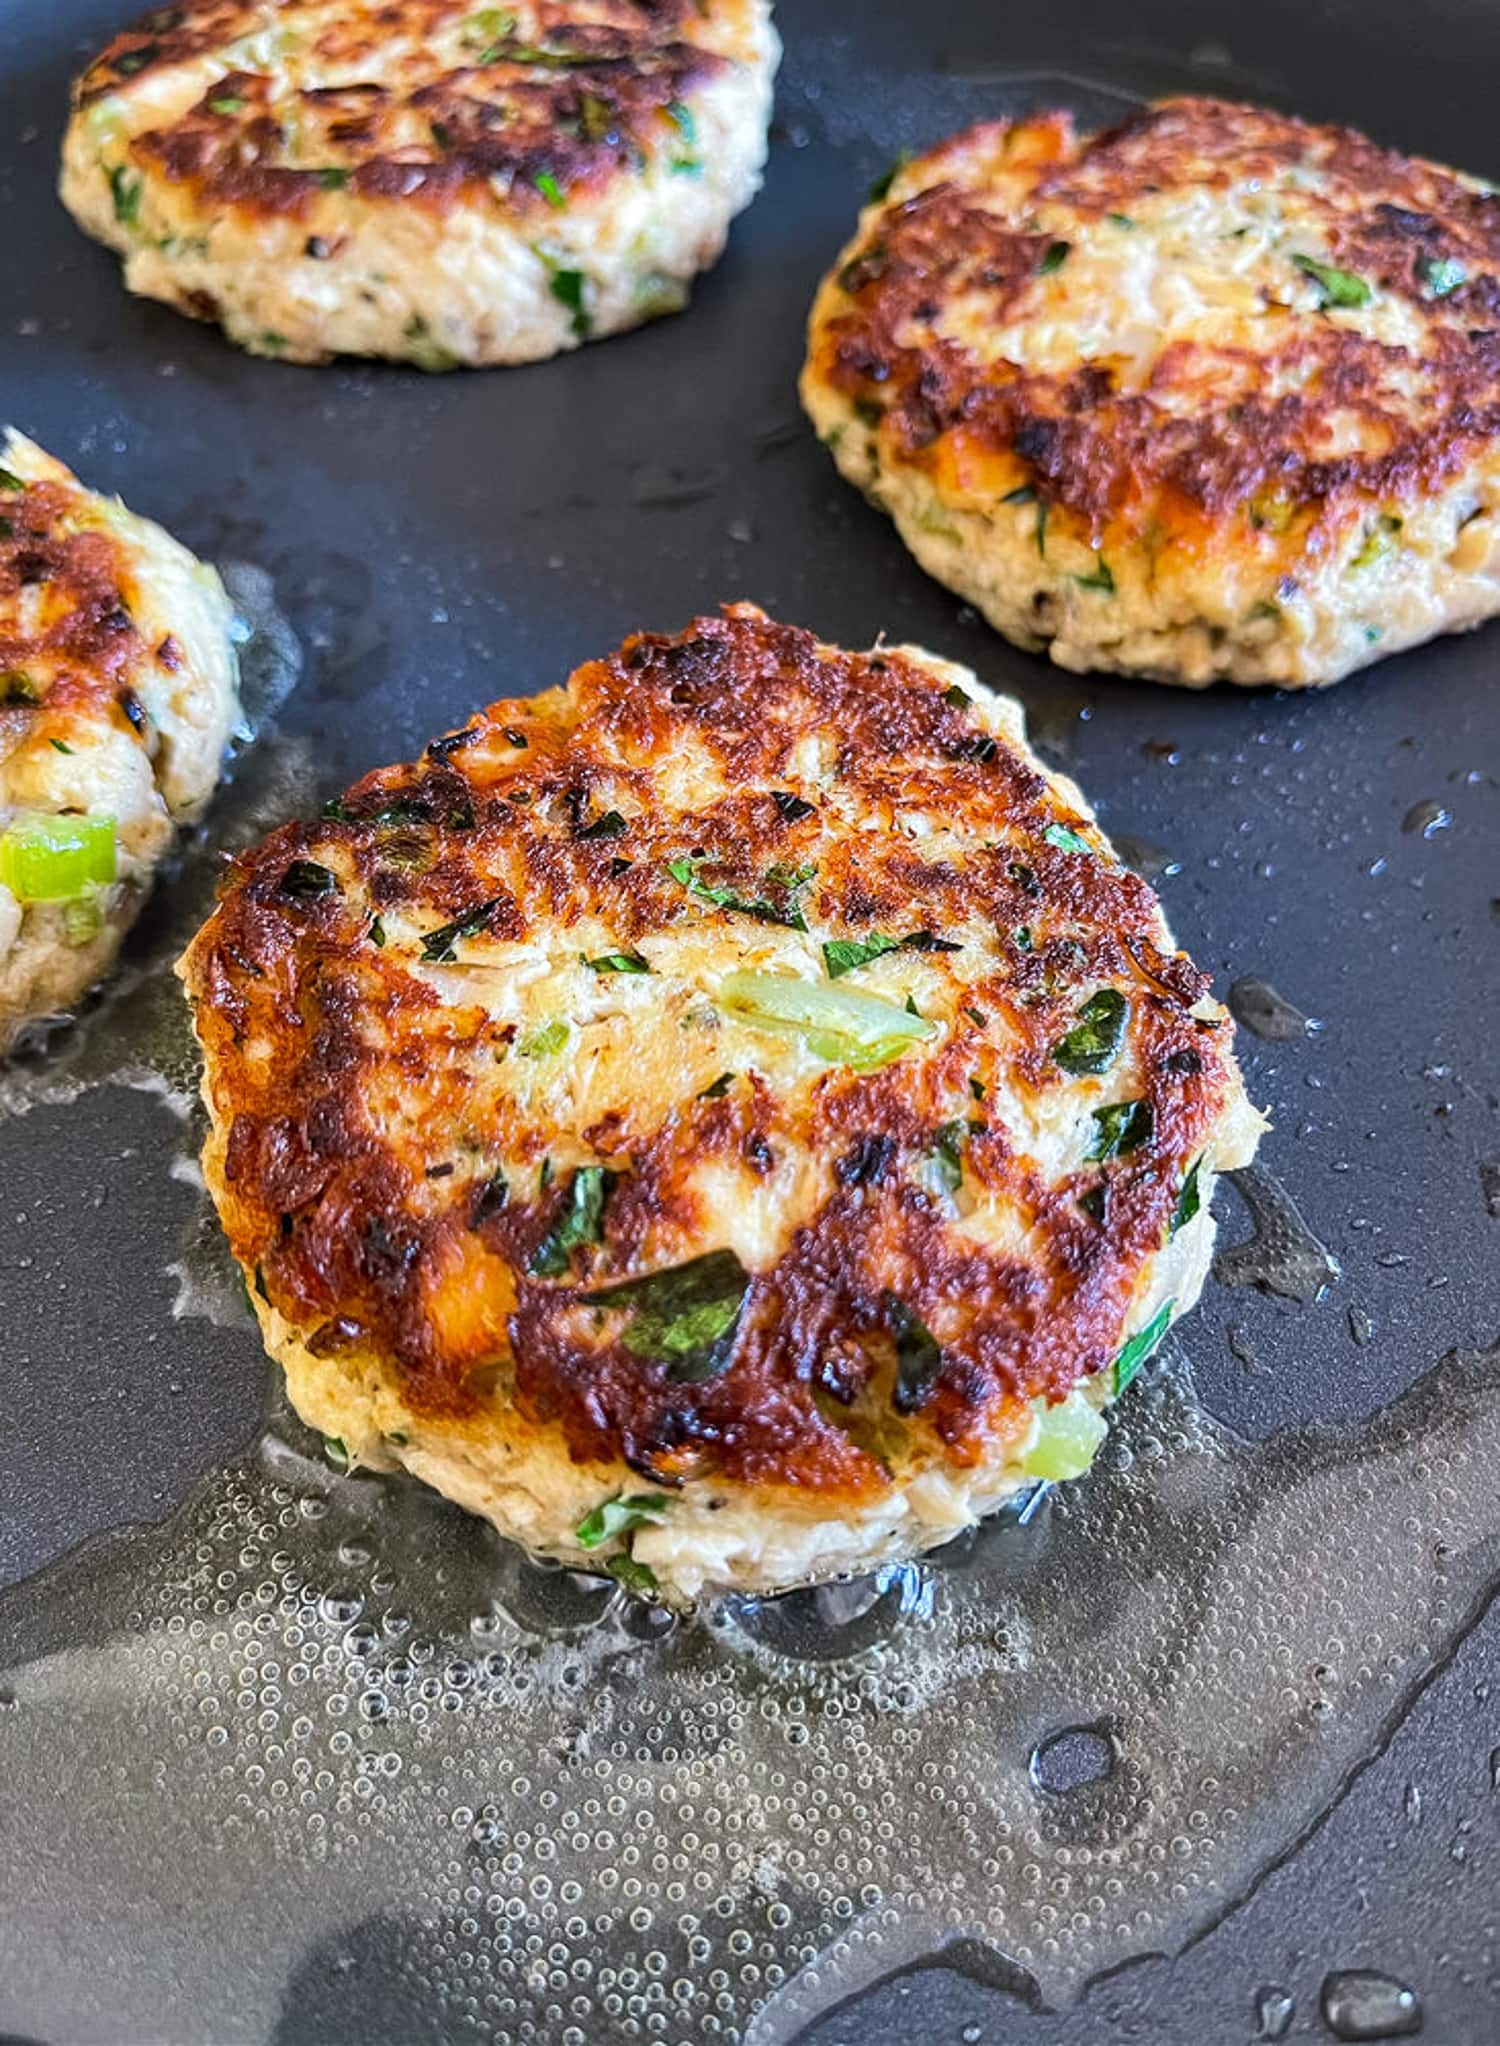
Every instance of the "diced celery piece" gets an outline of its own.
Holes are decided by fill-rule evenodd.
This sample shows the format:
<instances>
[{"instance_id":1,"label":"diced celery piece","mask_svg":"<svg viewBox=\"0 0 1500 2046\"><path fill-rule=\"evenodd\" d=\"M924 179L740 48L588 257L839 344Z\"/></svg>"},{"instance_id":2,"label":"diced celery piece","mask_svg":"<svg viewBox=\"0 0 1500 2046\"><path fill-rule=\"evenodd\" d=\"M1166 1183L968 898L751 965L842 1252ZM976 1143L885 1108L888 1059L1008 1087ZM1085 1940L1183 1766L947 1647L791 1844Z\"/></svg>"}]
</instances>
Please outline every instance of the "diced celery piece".
<instances>
[{"instance_id":1,"label":"diced celery piece","mask_svg":"<svg viewBox=\"0 0 1500 2046\"><path fill-rule=\"evenodd\" d=\"M112 883L116 876L116 827L112 817L91 815L61 815L23 812L16 814L0 836L0 882L22 903L76 901L91 890Z\"/></svg>"},{"instance_id":2,"label":"diced celery piece","mask_svg":"<svg viewBox=\"0 0 1500 2046\"><path fill-rule=\"evenodd\" d=\"M1087 1472L1107 1432L1107 1423L1079 1389L1074 1391L1065 1400L1040 1409L1038 1437L1019 1465L1028 1476L1049 1480L1069 1480Z\"/></svg>"},{"instance_id":3,"label":"diced celery piece","mask_svg":"<svg viewBox=\"0 0 1500 2046\"><path fill-rule=\"evenodd\" d=\"M799 1037L815 1057L867 1072L886 1065L917 1043L937 1035L937 1024L876 997L837 986L780 974L745 972L730 975L720 987L719 1001L730 1014L754 1027Z\"/></svg>"}]
</instances>

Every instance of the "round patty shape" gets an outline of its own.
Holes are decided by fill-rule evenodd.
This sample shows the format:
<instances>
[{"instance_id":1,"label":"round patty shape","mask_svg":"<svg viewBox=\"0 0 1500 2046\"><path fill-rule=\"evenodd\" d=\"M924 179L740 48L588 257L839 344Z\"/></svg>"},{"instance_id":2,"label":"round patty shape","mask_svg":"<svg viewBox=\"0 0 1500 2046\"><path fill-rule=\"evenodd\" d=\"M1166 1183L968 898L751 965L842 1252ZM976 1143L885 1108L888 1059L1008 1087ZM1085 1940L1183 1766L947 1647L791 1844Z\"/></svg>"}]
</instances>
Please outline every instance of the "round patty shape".
<instances>
[{"instance_id":1,"label":"round patty shape","mask_svg":"<svg viewBox=\"0 0 1500 2046\"><path fill-rule=\"evenodd\" d=\"M885 1562L943 1540L1037 1475L1075 1475L1104 1431L1095 1411L1199 1288L1210 1246L1213 1173L1249 1157L1258 1131L1231 1054L1232 1024L1168 933L1152 890L1116 860L1078 793L1029 754L1016 706L917 648L849 654L739 604L673 638L639 635L544 696L499 702L411 764L369 775L318 821L289 824L239 860L182 966L206 1060L207 1180L299 1412L358 1464L402 1463L527 1546L682 1601L715 1584L768 1590Z\"/></svg>"},{"instance_id":2,"label":"round patty shape","mask_svg":"<svg viewBox=\"0 0 1500 2046\"><path fill-rule=\"evenodd\" d=\"M516 6L475 8L462 0L182 0L116 37L78 81L63 157L62 198L82 226L124 256L128 288L214 321L251 352L309 363L348 353L407 361L428 369L534 361L684 306L692 278L721 254L731 220L759 188L778 45L767 0L524 0Z\"/></svg>"},{"instance_id":3,"label":"round patty shape","mask_svg":"<svg viewBox=\"0 0 1500 2046\"><path fill-rule=\"evenodd\" d=\"M155 525L86 490L69 470L14 432L0 446L0 1057L28 1024L66 1011L107 971L179 826L196 819L209 800L238 709L231 608L217 575Z\"/></svg>"},{"instance_id":4,"label":"round patty shape","mask_svg":"<svg viewBox=\"0 0 1500 2046\"><path fill-rule=\"evenodd\" d=\"M1500 609L1500 199L1475 179L1383 149L1350 129L1316 126L1250 106L1184 98L1153 105L1109 132L1080 138L1066 112L976 127L898 170L819 291L811 319L803 401L842 472L889 512L916 558L1016 642L1073 669L1114 669L1176 683L1326 684L1389 652L1483 621Z\"/></svg>"}]
</instances>

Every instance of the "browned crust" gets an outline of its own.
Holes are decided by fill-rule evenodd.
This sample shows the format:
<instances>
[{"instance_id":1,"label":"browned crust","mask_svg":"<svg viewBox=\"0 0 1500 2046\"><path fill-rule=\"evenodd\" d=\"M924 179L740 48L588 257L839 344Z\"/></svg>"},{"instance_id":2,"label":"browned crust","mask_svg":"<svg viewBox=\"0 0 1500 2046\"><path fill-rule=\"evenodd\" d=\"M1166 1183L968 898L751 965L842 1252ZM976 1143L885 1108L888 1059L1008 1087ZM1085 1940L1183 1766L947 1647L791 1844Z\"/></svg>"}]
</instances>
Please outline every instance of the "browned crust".
<instances>
[{"instance_id":1,"label":"browned crust","mask_svg":"<svg viewBox=\"0 0 1500 2046\"><path fill-rule=\"evenodd\" d=\"M178 122L136 135L129 146L133 162L191 190L201 207L226 206L266 215L301 217L340 192L442 210L497 180L542 221L548 216L547 180L572 199L598 192L675 132L669 112L726 67L726 59L694 43L694 0L595 0L584 23L564 0L542 8L538 44L475 46L473 63L444 71L435 63L393 88L380 82L382 40L393 31L419 35L476 15L468 0L387 0L383 7L361 6L350 23L327 28L314 45L319 55L351 67L367 56L377 77L340 88L307 90L275 98L270 79L242 70L227 71ZM259 12L241 0L186 0L184 5L158 10L115 38L78 79L74 103L81 108L111 92L129 96L158 75L259 27ZM287 163L284 117L295 116L299 162ZM294 26L299 6L292 0L277 14L278 27ZM550 65L526 53L539 47L557 57Z\"/></svg>"},{"instance_id":2,"label":"browned crust","mask_svg":"<svg viewBox=\"0 0 1500 2046\"><path fill-rule=\"evenodd\" d=\"M67 729L113 721L146 745L148 734L145 710L129 685L150 652L132 617L135 583L126 547L108 532L74 527L83 494L77 486L58 481L29 482L19 491L10 486L21 480L0 467L0 759L24 742L47 736L64 743ZM41 627L23 631L20 615L27 590L42 590Z\"/></svg>"},{"instance_id":3,"label":"browned crust","mask_svg":"<svg viewBox=\"0 0 1500 2046\"><path fill-rule=\"evenodd\" d=\"M954 138L905 173L924 188L885 209L842 272L842 302L814 328L812 371L827 384L878 413L882 462L926 468L941 482L992 462L996 492L1028 486L1099 542L1112 528L1136 538L1154 529L1192 544L1268 490L1296 509L1299 543L1315 527L1341 524L1358 509L1438 492L1459 475L1500 431L1500 199L1470 189L1447 169L1382 148L1357 132L1209 99L1175 99L1151 106L1107 132L1079 140L1066 112L977 128ZM1066 376L981 361L931 327L936 311L961 293L979 293L1000 324L1035 281L1054 234L1026 224L1033 204L1065 207L1086 231L1106 214L1124 214L1147 193L1184 184L1219 190L1298 162L1316 166L1327 185L1298 199L1326 235L1332 263L1420 307L1427 338L1415 406L1396 388L1410 356L1316 313L1280 314L1280 336L1258 349L1177 345L1161 351L1146 389L1121 391L1108 364L1085 364ZM1031 171L1026 204L1006 218L976 183L975 160L1001 146ZM1364 421L1363 453L1325 454L1329 418L1342 412ZM1468 280L1442 298L1424 290L1418 261L1459 260Z\"/></svg>"},{"instance_id":4,"label":"browned crust","mask_svg":"<svg viewBox=\"0 0 1500 2046\"><path fill-rule=\"evenodd\" d=\"M210 1174L236 1257L319 1355L350 1349L393 1369L414 1412L476 1422L501 1363L528 1422L558 1427L577 1461L623 1460L663 1484L702 1473L855 1497L880 1489L888 1475L838 1418L890 1363L888 1295L896 1294L942 1341L943 1369L921 1420L962 1464L1014 1429L1019 1401L1062 1394L1116 1352L1139 1275L1163 1242L1185 1172L1238 1092L1228 1028L1189 1013L1207 983L1183 954L1165 955L1153 891L1110 859L1049 844L1043 831L1071 817L1043 776L945 696L942 681L897 654L843 654L742 604L670 638L641 634L543 699L501 701L417 762L367 776L330 818L289 824L237 860L185 961L223 1161ZM372 912L399 904L429 930L487 902L495 937L546 929L564 954L580 916L603 914L623 948L706 910L664 874L664 861L696 847L707 879L760 890L768 865L816 859L807 907L853 936L877 926L883 902L936 928L979 915L1000 933L1031 926L1034 950L1009 943L985 980L954 982L955 1022L940 1051L864 1076L829 1068L789 1128L783 1106L753 1073L718 1099L684 1098L663 1123L619 1115L574 1137L616 1175L601 1248L582 1251L570 1282L528 1278L525 1265L566 1199L566 1178L538 1195L534 1170L476 1227L476 1197L499 1159L537 1166L559 1140L489 1082L508 1035L482 1008L446 1004L372 937ZM714 1154L765 1167L791 1142L832 1162L831 1196L772 1269L755 1276L727 1373L703 1385L672 1383L660 1367L577 1334L579 1294L663 1262L661 1242L692 1240L694 1165ZM1138 1084L1156 1116L1152 1140L1110 1166L1103 1224L1077 1205L1101 1167L1053 1185L978 1106L965 1169L1009 1201L1035 1231L1027 1263L962 1238L916 1173L955 1094L992 1079L1041 1093L1066 1083L1048 1051L1101 980L1129 990ZM839 836L820 813L788 822L770 792L786 786L793 748L811 729L839 735L841 797L858 805L939 800L983 854L929 865L894 835ZM672 815L654 767L701 745L734 792L685 816ZM294 860L314 860L344 876L339 892L298 900L282 887ZM585 839L600 786L632 817L622 837Z\"/></svg>"}]
</instances>

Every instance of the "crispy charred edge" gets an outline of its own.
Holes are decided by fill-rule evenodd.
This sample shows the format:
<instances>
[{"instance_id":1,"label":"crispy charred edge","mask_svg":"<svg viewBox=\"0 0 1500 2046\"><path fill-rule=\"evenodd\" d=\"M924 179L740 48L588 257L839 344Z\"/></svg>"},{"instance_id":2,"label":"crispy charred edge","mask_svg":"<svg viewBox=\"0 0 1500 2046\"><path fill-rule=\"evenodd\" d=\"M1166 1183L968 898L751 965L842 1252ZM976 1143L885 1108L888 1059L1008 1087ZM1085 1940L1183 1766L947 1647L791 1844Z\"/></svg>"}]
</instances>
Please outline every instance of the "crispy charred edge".
<instances>
[{"instance_id":1,"label":"crispy charred edge","mask_svg":"<svg viewBox=\"0 0 1500 2046\"><path fill-rule=\"evenodd\" d=\"M210 200L270 215L300 216L328 201L330 172L351 195L442 208L479 187L508 181L512 199L547 217L546 180L570 196L584 198L645 163L647 144L660 148L662 117L728 69L729 60L673 33L693 18L685 0L675 0L625 28L606 23L559 23L547 32L550 44L575 58L562 70L505 60L438 73L405 92L371 82L304 91L296 96L305 116L322 124L328 145L326 162L309 168L275 161L285 139L276 111L272 79L242 70L225 73L179 122L134 137L131 156ZM223 39L187 22L156 37L136 31L118 38L82 79L76 93L80 107L111 91L128 90L135 77L199 54ZM407 111L422 118L430 153L416 156L405 137ZM385 151L381 142L394 126L404 131L400 151Z\"/></svg>"},{"instance_id":2,"label":"crispy charred edge","mask_svg":"<svg viewBox=\"0 0 1500 2046\"><path fill-rule=\"evenodd\" d=\"M130 682L148 651L130 611L134 580L124 543L106 531L67 529L86 497L76 486L44 480L0 493L0 723L98 716L106 711L138 738L144 737L144 718ZM59 614L41 633L22 634L17 612L24 590L44 584Z\"/></svg>"},{"instance_id":3,"label":"crispy charred edge","mask_svg":"<svg viewBox=\"0 0 1500 2046\"><path fill-rule=\"evenodd\" d=\"M546 726L527 701L500 703L419 766L371 776L348 793L337 819L287 826L238 862L185 964L222 1144L220 1202L237 1258L317 1353L358 1352L394 1372L414 1413L479 1425L499 1371L507 1400L535 1427L558 1430L574 1460L618 1459L665 1486L701 1473L857 1498L887 1484L894 1298L935 1332L942 1362L917 1411L896 1424L961 1461L978 1461L1030 1397L1060 1395L1115 1354L1140 1270L1163 1242L1184 1176L1235 1086L1227 1027L1190 1013L1207 983L1186 959L1159 952L1156 901L1144 883L1085 854L1037 852L1048 905L1108 922L1078 945L1019 954L976 994L1021 1036L1014 1077L1039 1089L1064 1082L1047 1057L1082 975L1130 979L1139 1095L1153 1106L1152 1136L1130 1155L1053 1186L1011 1150L999 1125L973 1132L965 1169L1028 1219L1038 1249L1027 1264L966 1244L917 1170L949 1111L937 1106L996 1055L980 1024L959 1028L923 1083L895 1070L861 1079L830 1071L814 1090L811 1127L794 1139L832 1161L829 1197L773 1269L753 1276L727 1371L704 1384L680 1384L609 1339L579 1335L579 1300L648 1262L653 1239L696 1226L688 1166L716 1154L770 1167L784 1135L770 1090L759 1081L686 1105L644 1142L602 1125L584 1134L617 1181L606 1207L603 1245L581 1251L569 1283L538 1283L526 1268L567 1201L567 1180L487 1211L475 1205L479 1176L430 1177L428 1154L402 1153L369 1114L367 1080L386 1064L421 1085L421 1129L460 1128L468 1094L462 1058L489 1025L481 1012L445 1009L435 992L363 942L368 919L336 893L289 899L281 883L293 861L373 843L423 809L435 834L471 844L492 798L462 771L480 765L512 794L521 771L534 791L574 787L594 736L650 747L689 719L751 772L776 757L779 714L801 729L811 703L854 735L874 722L892 749L939 730L952 711L936 681L892 657L842 655L743 606L670 639L642 635L574 676L569 703L578 720L538 768ZM478 1255L514 1309L489 1355L442 1350L429 1306L444 1273ZM484 741L531 716L526 770L497 770ZM1006 750L1013 799L1043 815L1047 783ZM543 805L497 797L507 832L535 831ZM597 860L612 851L547 824L545 841ZM453 871L441 854L439 893L476 887L464 853ZM528 1155L524 1130L489 1131L498 1155ZM269 1066L247 1066L239 1052L249 1040L275 1047ZM379 1014L388 1044L373 1053L359 1023ZM1106 1183L1102 1223L1078 1200ZM457 1057L432 1058L434 1030Z\"/></svg>"},{"instance_id":4,"label":"crispy charred edge","mask_svg":"<svg viewBox=\"0 0 1500 2046\"><path fill-rule=\"evenodd\" d=\"M1377 403L1383 377L1409 360L1404 351L1310 316L1273 358L1306 369L1305 390L1267 398L1254 387L1269 356L1245 349L1215 349L1216 364L1240 363L1247 383L1232 404L1193 421L1165 420L1151 393L1119 393L1107 365L1090 364L1064 376L980 364L962 347L929 334L917 346L901 337L929 322L953 291L973 282L989 293L997 322L1012 316L1034 281L1053 236L1010 225L976 200L973 161L1008 131L999 123L960 135L904 175L931 182L887 208L839 271L846 289L815 326L814 359L822 379L862 407L880 411L880 459L932 468L948 435L1012 460L1015 472L996 491L1029 486L1096 540L1113 519L1138 527L1165 510L1180 524L1212 521L1270 488L1320 521L1338 522L1356 507L1435 491L1458 475L1500 431L1500 198L1471 190L1446 168L1385 150L1351 129L1322 128L1253 108L1205 100L1166 101L1077 144L1067 115L1043 115L1010 131L1035 143L1034 197L1061 201L1086 218L1123 210L1144 190L1182 178L1220 187L1254 168L1264 173L1311 153L1352 194L1380 192L1364 206L1324 209L1332 262L1419 306L1427 323L1428 410L1418 427ZM1341 408L1381 424L1388 439L1380 455L1321 458L1314 453L1318 424ZM1467 280L1439 300L1424 291L1421 265L1441 258L1463 263ZM1191 370L1195 355L1183 346L1164 351L1153 384L1167 388Z\"/></svg>"}]
</instances>

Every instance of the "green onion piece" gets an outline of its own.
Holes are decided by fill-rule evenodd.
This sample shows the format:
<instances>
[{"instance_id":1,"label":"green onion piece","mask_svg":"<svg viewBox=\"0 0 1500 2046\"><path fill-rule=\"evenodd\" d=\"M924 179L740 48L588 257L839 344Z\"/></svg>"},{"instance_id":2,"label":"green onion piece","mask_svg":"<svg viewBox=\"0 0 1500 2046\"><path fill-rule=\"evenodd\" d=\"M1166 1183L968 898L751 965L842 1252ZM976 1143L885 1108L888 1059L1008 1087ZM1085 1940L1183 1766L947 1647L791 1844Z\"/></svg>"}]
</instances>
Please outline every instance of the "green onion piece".
<instances>
[{"instance_id":1,"label":"green onion piece","mask_svg":"<svg viewBox=\"0 0 1500 2046\"><path fill-rule=\"evenodd\" d=\"M1388 556L1395 544L1395 536L1401 531L1403 523L1401 518L1392 514L1382 513L1367 527L1363 543L1350 562L1351 569L1360 569L1373 565Z\"/></svg>"},{"instance_id":2,"label":"green onion piece","mask_svg":"<svg viewBox=\"0 0 1500 2046\"><path fill-rule=\"evenodd\" d=\"M575 1173L562 1214L532 1253L526 1268L532 1276L561 1277L569 1273L574 1249L602 1242L604 1206L616 1176L601 1167L588 1166Z\"/></svg>"},{"instance_id":3,"label":"green onion piece","mask_svg":"<svg viewBox=\"0 0 1500 2046\"><path fill-rule=\"evenodd\" d=\"M720 1001L733 1016L752 1027L798 1036L817 1059L870 1072L886 1065L915 1045L937 1035L937 1025L878 998L784 975L744 972L728 976L720 990Z\"/></svg>"},{"instance_id":4,"label":"green onion piece","mask_svg":"<svg viewBox=\"0 0 1500 2046\"><path fill-rule=\"evenodd\" d=\"M372 920L368 934L371 942L379 949L383 949L387 941L387 935L381 918L377 914Z\"/></svg>"},{"instance_id":5,"label":"green onion piece","mask_svg":"<svg viewBox=\"0 0 1500 2046\"><path fill-rule=\"evenodd\" d=\"M319 186L326 190L337 190L347 187L351 178L351 173L347 168L337 167L326 167L318 170L316 174Z\"/></svg>"},{"instance_id":6,"label":"green onion piece","mask_svg":"<svg viewBox=\"0 0 1500 2046\"><path fill-rule=\"evenodd\" d=\"M1094 849L1080 834L1061 824L1054 823L1047 826L1043 834L1045 841L1057 849L1070 852L1091 854Z\"/></svg>"},{"instance_id":7,"label":"green onion piece","mask_svg":"<svg viewBox=\"0 0 1500 2046\"><path fill-rule=\"evenodd\" d=\"M531 1059L537 1059L552 1056L564 1048L569 1038L569 1026L563 1019L555 1018L540 1025L521 1040L517 1048L520 1056Z\"/></svg>"},{"instance_id":8,"label":"green onion piece","mask_svg":"<svg viewBox=\"0 0 1500 2046\"><path fill-rule=\"evenodd\" d=\"M1060 1402L1045 1407L1038 1416L1038 1435L1018 1466L1026 1475L1056 1482L1075 1478L1087 1472L1107 1432L1107 1424L1079 1389Z\"/></svg>"},{"instance_id":9,"label":"green onion piece","mask_svg":"<svg viewBox=\"0 0 1500 2046\"><path fill-rule=\"evenodd\" d=\"M1050 242L1040 260L1037 274L1045 276L1053 273L1060 268L1070 253L1071 244L1061 239Z\"/></svg>"},{"instance_id":10,"label":"green onion piece","mask_svg":"<svg viewBox=\"0 0 1500 2046\"><path fill-rule=\"evenodd\" d=\"M616 1537L640 1527L659 1525L670 1503L669 1498L658 1493L627 1496L618 1495L593 1508L578 1524L575 1530L575 1538L583 1549L591 1550Z\"/></svg>"},{"instance_id":11,"label":"green onion piece","mask_svg":"<svg viewBox=\"0 0 1500 2046\"><path fill-rule=\"evenodd\" d=\"M1201 1202L1199 1176L1203 1160L1201 1156L1192 1163L1183 1184L1169 1229L1169 1237L1174 1236L1199 1213Z\"/></svg>"},{"instance_id":12,"label":"green onion piece","mask_svg":"<svg viewBox=\"0 0 1500 2046\"><path fill-rule=\"evenodd\" d=\"M1105 988L1096 992L1078 1009L1078 1023L1052 1046L1051 1059L1065 1071L1075 1076L1103 1073L1116 1057L1123 1042L1130 1006L1117 989Z\"/></svg>"},{"instance_id":13,"label":"green onion piece","mask_svg":"<svg viewBox=\"0 0 1500 2046\"><path fill-rule=\"evenodd\" d=\"M555 210L565 210L568 202L557 182L556 178L550 173L544 171L535 175L533 181L535 187L549 206Z\"/></svg>"},{"instance_id":14,"label":"green onion piece","mask_svg":"<svg viewBox=\"0 0 1500 2046\"><path fill-rule=\"evenodd\" d=\"M22 479L6 468L0 467L0 490L16 493L24 492L28 486Z\"/></svg>"},{"instance_id":15,"label":"green onion piece","mask_svg":"<svg viewBox=\"0 0 1500 2046\"><path fill-rule=\"evenodd\" d=\"M326 1435L323 1439L323 1448L326 1459L333 1468L341 1472L347 1472L352 1461L348 1448L342 1439Z\"/></svg>"},{"instance_id":16,"label":"green onion piece","mask_svg":"<svg viewBox=\"0 0 1500 2046\"><path fill-rule=\"evenodd\" d=\"M1292 262L1320 288L1320 308L1358 309L1370 304L1373 294L1367 282L1355 274L1320 263L1302 253L1293 253Z\"/></svg>"},{"instance_id":17,"label":"green onion piece","mask_svg":"<svg viewBox=\"0 0 1500 2046\"><path fill-rule=\"evenodd\" d=\"M1111 211L1106 214L1105 218L1113 225L1126 230L1134 229L1136 222L1132 217L1122 212Z\"/></svg>"},{"instance_id":18,"label":"green onion piece","mask_svg":"<svg viewBox=\"0 0 1500 2046\"><path fill-rule=\"evenodd\" d=\"M116 826L113 817L22 812L15 815L0 836L0 881L21 903L70 902L85 897L91 890L114 882L117 870Z\"/></svg>"},{"instance_id":19,"label":"green onion piece","mask_svg":"<svg viewBox=\"0 0 1500 2046\"><path fill-rule=\"evenodd\" d=\"M1092 1111L1097 1133L1087 1156L1090 1161L1099 1162L1134 1151L1150 1138L1154 1125L1154 1113L1150 1104L1143 1100L1110 1104Z\"/></svg>"},{"instance_id":20,"label":"green onion piece","mask_svg":"<svg viewBox=\"0 0 1500 2046\"><path fill-rule=\"evenodd\" d=\"M228 117L235 115L243 111L246 104L244 99L236 96L228 95L212 99L208 102L209 110L217 115Z\"/></svg>"},{"instance_id":21,"label":"green onion piece","mask_svg":"<svg viewBox=\"0 0 1500 2046\"><path fill-rule=\"evenodd\" d=\"M65 939L69 945L80 946L90 943L100 932L103 921L96 894L90 893L63 904L62 913Z\"/></svg>"},{"instance_id":22,"label":"green onion piece","mask_svg":"<svg viewBox=\"0 0 1500 2046\"><path fill-rule=\"evenodd\" d=\"M1124 1344L1114 1363L1114 1393L1118 1398L1144 1364L1152 1357L1162 1341L1172 1318L1175 1300L1169 1298L1147 1324Z\"/></svg>"},{"instance_id":23,"label":"green onion piece","mask_svg":"<svg viewBox=\"0 0 1500 2046\"><path fill-rule=\"evenodd\" d=\"M585 964L594 971L603 974L645 975L652 971L648 963L639 953L616 952L585 960Z\"/></svg>"}]
</instances>

